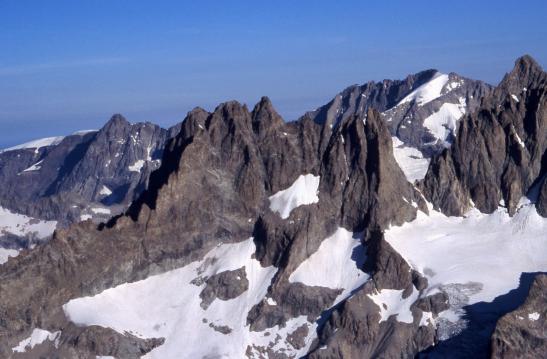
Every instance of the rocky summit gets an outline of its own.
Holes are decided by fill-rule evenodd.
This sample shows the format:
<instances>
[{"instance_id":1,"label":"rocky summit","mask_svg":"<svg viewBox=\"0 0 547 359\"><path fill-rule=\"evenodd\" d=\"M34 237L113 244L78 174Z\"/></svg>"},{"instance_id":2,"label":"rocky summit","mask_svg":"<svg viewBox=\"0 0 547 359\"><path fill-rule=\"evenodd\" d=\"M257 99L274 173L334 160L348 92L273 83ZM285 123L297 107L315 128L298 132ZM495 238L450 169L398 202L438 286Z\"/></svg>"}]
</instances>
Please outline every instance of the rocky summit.
<instances>
[{"instance_id":1,"label":"rocky summit","mask_svg":"<svg viewBox=\"0 0 547 359\"><path fill-rule=\"evenodd\" d=\"M280 358L543 357L547 356L545 274L547 270L547 75L530 56L518 59L513 70L495 87L454 74L428 70L397 80L348 87L327 104L290 123L284 121L266 96L251 109L235 101L223 103L210 112L197 107L170 131L151 124L130 124L117 114L99 131L82 133L0 152L1 218L24 218L27 230L23 234L5 226L0 265L0 358ZM34 226L56 229L52 236L16 248L16 238L34 231Z\"/></svg>"}]
</instances>

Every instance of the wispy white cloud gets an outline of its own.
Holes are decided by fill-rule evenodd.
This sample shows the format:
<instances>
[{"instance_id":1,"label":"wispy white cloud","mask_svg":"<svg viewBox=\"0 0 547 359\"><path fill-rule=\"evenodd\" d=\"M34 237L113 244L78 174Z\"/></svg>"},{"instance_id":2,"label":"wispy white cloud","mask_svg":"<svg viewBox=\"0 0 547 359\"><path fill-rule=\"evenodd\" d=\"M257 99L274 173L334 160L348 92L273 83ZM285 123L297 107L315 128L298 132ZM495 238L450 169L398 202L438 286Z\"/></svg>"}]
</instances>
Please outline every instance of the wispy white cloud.
<instances>
[{"instance_id":1,"label":"wispy white cloud","mask_svg":"<svg viewBox=\"0 0 547 359\"><path fill-rule=\"evenodd\" d=\"M94 58L70 60L65 61L41 63L25 64L21 64L5 66L0 65L0 76L9 76L33 74L53 70L93 66L112 65L126 63L130 60L120 57L105 57L103 58Z\"/></svg>"}]
</instances>

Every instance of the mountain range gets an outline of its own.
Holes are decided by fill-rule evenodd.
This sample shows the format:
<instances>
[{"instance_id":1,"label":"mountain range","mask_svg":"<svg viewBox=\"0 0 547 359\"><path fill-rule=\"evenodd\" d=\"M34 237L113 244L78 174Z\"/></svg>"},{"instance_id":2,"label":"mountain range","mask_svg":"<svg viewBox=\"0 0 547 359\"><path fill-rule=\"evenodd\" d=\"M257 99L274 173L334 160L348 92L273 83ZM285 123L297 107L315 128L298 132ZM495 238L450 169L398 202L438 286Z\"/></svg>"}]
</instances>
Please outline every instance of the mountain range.
<instances>
[{"instance_id":1,"label":"mountain range","mask_svg":"<svg viewBox=\"0 0 547 359\"><path fill-rule=\"evenodd\" d=\"M181 123L167 130L151 124L131 124L117 114L100 130L37 141L0 152L0 356L8 358L271 358L544 357L547 353L546 321L547 217L547 73L529 56L523 56L497 86L429 69L398 81L387 80L348 87L325 105L290 123L283 120L266 96L251 110L236 101L222 103L212 113L196 107Z\"/></svg>"}]
</instances>

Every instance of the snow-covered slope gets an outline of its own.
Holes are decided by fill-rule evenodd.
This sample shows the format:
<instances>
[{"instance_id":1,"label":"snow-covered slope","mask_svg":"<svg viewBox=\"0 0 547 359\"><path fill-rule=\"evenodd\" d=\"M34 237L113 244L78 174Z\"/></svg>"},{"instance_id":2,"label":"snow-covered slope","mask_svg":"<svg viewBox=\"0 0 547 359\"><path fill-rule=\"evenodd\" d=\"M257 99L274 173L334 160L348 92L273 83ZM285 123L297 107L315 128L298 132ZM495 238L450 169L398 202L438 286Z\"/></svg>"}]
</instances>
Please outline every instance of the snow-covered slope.
<instances>
[{"instance_id":1,"label":"snow-covered slope","mask_svg":"<svg viewBox=\"0 0 547 359\"><path fill-rule=\"evenodd\" d=\"M39 139L28 142L8 148L0 150L0 153L5 152L23 149L34 149L38 150L39 148L57 145L64 139L64 136L57 136L55 137L51 137Z\"/></svg>"},{"instance_id":2,"label":"snow-covered slope","mask_svg":"<svg viewBox=\"0 0 547 359\"><path fill-rule=\"evenodd\" d=\"M270 204L270 208L273 212L277 212L284 219L288 218L292 210L302 205L312 204L318 202L318 189L320 178L319 176L315 176L311 174L307 174L305 175L300 175L290 187L284 190L280 191L269 197Z\"/></svg>"},{"instance_id":3,"label":"snow-covered slope","mask_svg":"<svg viewBox=\"0 0 547 359\"><path fill-rule=\"evenodd\" d=\"M429 286L426 293L432 294L441 290L447 291L456 302L451 303L453 309L445 314L450 321L457 321L463 315L462 306L482 302L490 302L498 296L505 294L518 287L521 273L528 272L547 271L547 243L546 239L547 227L547 219L538 215L534 206L526 200L522 200L522 205L513 217L509 216L506 209L502 207L492 214L484 214L475 209L470 210L464 217L448 217L430 207L430 215L419 211L416 220L398 227L393 227L386 231L385 238L394 249L403 256L410 266L424 275L428 280Z\"/></svg>"},{"instance_id":4,"label":"snow-covered slope","mask_svg":"<svg viewBox=\"0 0 547 359\"><path fill-rule=\"evenodd\" d=\"M6 232L18 236L24 236L30 234L34 234L36 238L41 239L50 236L56 228L57 221L49 221L41 220L24 215L15 213L9 210L0 207L0 233Z\"/></svg>"},{"instance_id":5,"label":"snow-covered slope","mask_svg":"<svg viewBox=\"0 0 547 359\"><path fill-rule=\"evenodd\" d=\"M402 104L414 101L419 105L417 106L422 106L427 103L441 96L441 92L449 80L449 75L437 72L432 79L419 87L413 91L401 100L399 104Z\"/></svg>"},{"instance_id":6,"label":"snow-covered slope","mask_svg":"<svg viewBox=\"0 0 547 359\"><path fill-rule=\"evenodd\" d=\"M394 157L400 167L404 173L409 182L413 183L413 182L424 178L428 168L430 160L429 158L424 158L423 154L417 149L406 145L396 137L392 137L393 151Z\"/></svg>"},{"instance_id":7,"label":"snow-covered slope","mask_svg":"<svg viewBox=\"0 0 547 359\"><path fill-rule=\"evenodd\" d=\"M164 344L151 352L145 357L166 359L215 357L220 358L244 358L247 346L285 348L289 353L298 354L298 351L285 341L288 334L303 324L311 325L305 317L295 318L283 328L276 327L264 332L252 332L246 324L247 315L252 306L261 301L267 301L268 305L276 305L265 297L267 289L277 269L273 267L263 268L258 261L252 257L255 251L255 246L252 238L245 241L233 244L224 244L217 247L205 256L203 260L191 263L184 267L145 279L136 283L124 284L107 290L93 297L86 297L72 300L64 306L65 313L74 322L80 325L99 325L113 328L121 333L127 331L142 338L161 337L167 338ZM213 275L228 271L236 270L243 267L249 284L246 291L236 298L228 300L215 299L206 310L201 304L200 293L204 288L206 279ZM283 340L276 339L277 334L281 335Z\"/></svg>"},{"instance_id":8,"label":"snow-covered slope","mask_svg":"<svg viewBox=\"0 0 547 359\"><path fill-rule=\"evenodd\" d=\"M338 230L331 236L322 241L319 249L303 262L297 268L289 277L289 282L296 283L302 283L308 286L319 286L334 289L342 289L343 291L336 300L335 304L348 297L351 292L362 285L368 280L369 276L360 269L365 259L365 252L360 240L361 236L348 231L343 228L338 228Z\"/></svg>"}]
</instances>

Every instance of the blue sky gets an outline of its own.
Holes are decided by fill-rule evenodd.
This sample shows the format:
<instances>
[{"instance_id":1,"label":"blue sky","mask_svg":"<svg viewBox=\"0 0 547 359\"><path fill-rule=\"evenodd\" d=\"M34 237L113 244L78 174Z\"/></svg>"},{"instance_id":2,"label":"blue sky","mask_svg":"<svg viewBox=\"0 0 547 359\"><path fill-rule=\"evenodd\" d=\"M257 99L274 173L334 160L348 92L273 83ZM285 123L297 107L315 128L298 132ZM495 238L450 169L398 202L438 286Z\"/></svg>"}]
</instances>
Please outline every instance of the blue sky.
<instances>
[{"instance_id":1,"label":"blue sky","mask_svg":"<svg viewBox=\"0 0 547 359\"><path fill-rule=\"evenodd\" d=\"M129 1L107 0L84 1L0 0L0 148L40 137L66 134L80 129L99 128L114 113L123 113L131 122L150 121L167 127L183 119L187 111L198 105L210 110L221 102L235 98L251 106L263 95L268 95L280 113L288 120L295 119L304 112L323 104L348 85L387 78L402 78L410 73L433 67L496 84L518 56L528 52L544 67L547 63L547 2L543 1L359 1Z\"/></svg>"}]
</instances>

